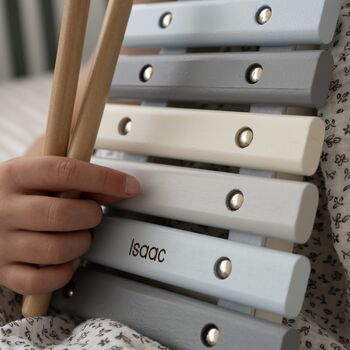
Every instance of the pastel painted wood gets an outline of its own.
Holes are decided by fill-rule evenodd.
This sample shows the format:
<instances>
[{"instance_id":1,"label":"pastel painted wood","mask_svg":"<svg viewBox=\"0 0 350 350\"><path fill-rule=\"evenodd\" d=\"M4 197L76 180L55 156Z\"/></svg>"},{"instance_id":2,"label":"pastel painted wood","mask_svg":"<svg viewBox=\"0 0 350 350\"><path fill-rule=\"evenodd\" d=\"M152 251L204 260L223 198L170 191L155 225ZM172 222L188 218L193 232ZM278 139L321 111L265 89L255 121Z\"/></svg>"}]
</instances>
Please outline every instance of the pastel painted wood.
<instances>
[{"instance_id":1,"label":"pastel painted wood","mask_svg":"<svg viewBox=\"0 0 350 350\"><path fill-rule=\"evenodd\" d=\"M126 36L126 45L130 47L160 47L165 48L198 47L211 46L215 47L226 46L267 46L305 44L328 44L332 40L336 25L340 8L340 0L295 0L291 2L278 0L270 0L266 2L258 0L206 0L204 1L188 1L134 6ZM259 11L267 7L271 9L272 15L266 23L260 24L258 20ZM170 24L162 27L162 17L168 13L172 14Z\"/></svg>"},{"instance_id":2,"label":"pastel painted wood","mask_svg":"<svg viewBox=\"0 0 350 350\"><path fill-rule=\"evenodd\" d=\"M112 274L108 274L92 270L80 269L74 279L75 289L74 296L68 299L62 291L56 292L53 299L53 306L70 314L76 315L84 319L104 317L124 323L175 350L204 350L209 348L203 343L202 333L205 327L211 324L216 326L220 331L219 341L215 347L216 350L250 350L254 349L267 350L299 350L299 335L296 330L229 311L211 304L130 280L124 279Z\"/></svg>"},{"instance_id":3,"label":"pastel painted wood","mask_svg":"<svg viewBox=\"0 0 350 350\"><path fill-rule=\"evenodd\" d=\"M201 102L206 103L237 103L274 104L290 106L305 106L310 107L323 105L326 99L332 71L333 63L332 55L327 51L316 51L278 52L251 52L192 54L175 54L147 56L122 56L116 70L116 76L113 81L110 96L114 98L128 98L152 100ZM251 77L255 68L260 70L259 75Z\"/></svg>"},{"instance_id":4,"label":"pastel painted wood","mask_svg":"<svg viewBox=\"0 0 350 350\"><path fill-rule=\"evenodd\" d=\"M312 175L317 168L324 138L324 124L319 118L313 117L264 115L251 113L246 113L167 108L112 105L107 105L100 128L96 144L97 148L123 151L132 153L188 160L258 169L277 171L305 175ZM242 130L249 128L253 134L252 142L246 147L242 148L237 142L237 138ZM123 129L125 122L130 130L126 133Z\"/></svg>"},{"instance_id":5,"label":"pastel painted wood","mask_svg":"<svg viewBox=\"0 0 350 350\"><path fill-rule=\"evenodd\" d=\"M238 303L289 317L296 317L300 312L303 302L310 271L310 264L307 258L300 256L265 248L250 246L218 238L193 233L163 226L125 219L105 217L101 225L94 230L94 243L86 257L89 261L137 275L218 298ZM215 272L217 264L223 258L229 258L232 264L232 273L225 279L219 278Z\"/></svg>"},{"instance_id":6,"label":"pastel painted wood","mask_svg":"<svg viewBox=\"0 0 350 350\"><path fill-rule=\"evenodd\" d=\"M215 227L238 230L244 232L258 234L299 243L305 243L309 238L311 234L318 203L318 190L313 184L307 183L232 174L170 166L94 158L93 163L112 168L135 176L141 184L141 193L135 198L115 203L115 207L142 213ZM227 204L235 191L241 192L244 198L243 204L239 209L234 211Z\"/></svg>"}]
</instances>

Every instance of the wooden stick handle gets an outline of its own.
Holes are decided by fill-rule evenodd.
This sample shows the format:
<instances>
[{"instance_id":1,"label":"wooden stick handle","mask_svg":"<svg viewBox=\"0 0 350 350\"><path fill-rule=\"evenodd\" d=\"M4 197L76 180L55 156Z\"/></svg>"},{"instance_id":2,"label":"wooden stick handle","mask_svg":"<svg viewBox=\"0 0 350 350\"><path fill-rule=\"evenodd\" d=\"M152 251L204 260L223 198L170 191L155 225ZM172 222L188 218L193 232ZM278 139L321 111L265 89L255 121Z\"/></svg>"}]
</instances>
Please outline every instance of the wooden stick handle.
<instances>
[{"instance_id":1,"label":"wooden stick handle","mask_svg":"<svg viewBox=\"0 0 350 350\"><path fill-rule=\"evenodd\" d=\"M65 0L64 10L62 22L52 89L48 119L44 149L44 154L49 155L66 156L69 142L73 112L77 89L87 24L89 12L90 0ZM23 301L22 310L23 317L35 317L45 315L47 312L51 297L49 293L44 295L39 295L25 296Z\"/></svg>"},{"instance_id":2,"label":"wooden stick handle","mask_svg":"<svg viewBox=\"0 0 350 350\"><path fill-rule=\"evenodd\" d=\"M44 151L45 155L55 155L66 156L70 135L72 118L76 96L86 31L90 4L90 0L74 0L76 1L65 0L60 37L57 54L51 97L48 119Z\"/></svg>"},{"instance_id":3,"label":"wooden stick handle","mask_svg":"<svg viewBox=\"0 0 350 350\"><path fill-rule=\"evenodd\" d=\"M83 86L82 99L79 103L78 118L76 127L75 127L68 153L69 157L86 161L89 161L94 147L100 123L103 113L110 86L119 55L131 10L133 2L132 0L110 0L95 53L87 77L86 84ZM51 294L39 296L32 296L25 298L22 308L22 312L24 316L38 316L46 314L51 298ZM57 121L60 115L53 112L53 125L46 137L54 138L53 144L57 145L59 141L58 131L67 123L71 124L71 120ZM51 141L48 141L47 152L50 150L64 152L64 141L60 147L51 147ZM59 103L65 104L66 100L62 98ZM75 3L75 1L66 0L67 3ZM62 84L62 81L62 70L59 78ZM66 143L67 138L66 129L64 139ZM74 102L77 94L74 91ZM69 107L69 111L71 111L73 103ZM55 106L57 102L52 104Z\"/></svg>"},{"instance_id":4,"label":"wooden stick handle","mask_svg":"<svg viewBox=\"0 0 350 350\"><path fill-rule=\"evenodd\" d=\"M130 14L133 2L132 0L110 0L108 5L106 14L98 42L97 47L93 56L92 65L90 69L82 99L80 110L78 112L78 120L71 139L68 154L69 157L85 161L89 161L95 145L97 135L114 72L118 59Z\"/></svg>"}]
</instances>

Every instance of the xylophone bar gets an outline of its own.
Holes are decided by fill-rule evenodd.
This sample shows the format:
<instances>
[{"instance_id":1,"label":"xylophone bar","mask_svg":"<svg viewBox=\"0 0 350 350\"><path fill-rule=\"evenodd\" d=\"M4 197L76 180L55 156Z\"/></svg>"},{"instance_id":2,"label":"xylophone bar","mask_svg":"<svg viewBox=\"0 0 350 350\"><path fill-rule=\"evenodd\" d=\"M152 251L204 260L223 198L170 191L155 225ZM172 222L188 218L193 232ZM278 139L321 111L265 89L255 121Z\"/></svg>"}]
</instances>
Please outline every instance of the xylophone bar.
<instances>
[{"instance_id":1,"label":"xylophone bar","mask_svg":"<svg viewBox=\"0 0 350 350\"><path fill-rule=\"evenodd\" d=\"M309 238L311 234L318 203L318 191L314 184L276 179L263 178L170 166L94 158L93 162L98 165L105 166L134 175L139 181L141 185L141 193L136 197L128 200L115 203L114 207L141 213L214 227L251 233L304 244ZM235 196L241 196L242 204L234 208L230 204Z\"/></svg>"},{"instance_id":2,"label":"xylophone bar","mask_svg":"<svg viewBox=\"0 0 350 350\"><path fill-rule=\"evenodd\" d=\"M219 332L219 340L215 346L215 350L250 350L254 349L267 350L299 350L299 336L297 331L292 329L229 311L201 301L196 300L109 274L81 269L74 278L76 287L72 298L67 299L61 291L56 292L53 301L54 306L69 313L85 318L93 317L97 318L102 317L118 320L153 338L175 350L206 350L209 346L205 344L205 336L209 325L216 327Z\"/></svg>"},{"instance_id":3,"label":"xylophone bar","mask_svg":"<svg viewBox=\"0 0 350 350\"><path fill-rule=\"evenodd\" d=\"M139 154L187 160L265 170L270 170L303 175L311 175L316 171L324 139L324 124L320 118L312 117L264 115L259 114L172 108L145 107L114 105L107 105L97 139L96 147L100 149L108 149Z\"/></svg>"},{"instance_id":4,"label":"xylophone bar","mask_svg":"<svg viewBox=\"0 0 350 350\"><path fill-rule=\"evenodd\" d=\"M93 246L87 254L86 259L92 262L165 283L170 284L217 298L236 302L262 310L290 317L296 317L300 312L303 302L310 271L310 263L305 257L270 249L245 245L224 239L207 236L149 223L119 218L105 217L101 225L94 230L94 239ZM226 262L231 265L232 270L228 270L225 279L219 272L222 266L228 266Z\"/></svg>"},{"instance_id":5,"label":"xylophone bar","mask_svg":"<svg viewBox=\"0 0 350 350\"><path fill-rule=\"evenodd\" d=\"M154 4L134 6L126 35L125 45L129 47L160 47L164 48L242 46L275 46L305 44L328 44L332 39L336 25L340 8L340 0L295 0L291 1L271 0L265 2L260 0L208 0L205 1L171 2L163 4ZM261 12L265 10L265 15Z\"/></svg>"},{"instance_id":6,"label":"xylophone bar","mask_svg":"<svg viewBox=\"0 0 350 350\"><path fill-rule=\"evenodd\" d=\"M238 53L165 55L143 56L121 56L111 88L110 97L155 100L203 102L207 103L211 102L238 103L273 104L291 106L303 106L310 107L323 105L327 96L333 64L332 55L327 51L298 51L294 52L254 52Z\"/></svg>"}]
</instances>

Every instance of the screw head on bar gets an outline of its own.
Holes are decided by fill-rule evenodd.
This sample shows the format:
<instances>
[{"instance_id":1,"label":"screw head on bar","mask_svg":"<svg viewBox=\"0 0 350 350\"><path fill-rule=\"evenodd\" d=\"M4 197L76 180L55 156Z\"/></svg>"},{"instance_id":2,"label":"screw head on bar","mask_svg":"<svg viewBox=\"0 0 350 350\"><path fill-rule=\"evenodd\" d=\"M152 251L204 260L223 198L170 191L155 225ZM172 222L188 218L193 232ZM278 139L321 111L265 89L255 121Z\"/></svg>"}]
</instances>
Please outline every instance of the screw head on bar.
<instances>
[{"instance_id":1,"label":"screw head on bar","mask_svg":"<svg viewBox=\"0 0 350 350\"><path fill-rule=\"evenodd\" d=\"M255 84L257 83L262 79L263 73L263 68L259 65L254 65L250 67L249 66L246 77L249 84Z\"/></svg>"},{"instance_id":2,"label":"screw head on bar","mask_svg":"<svg viewBox=\"0 0 350 350\"><path fill-rule=\"evenodd\" d=\"M229 210L235 211L239 210L242 206L244 202L244 196L242 192L238 190L232 190L227 196L226 200L226 204Z\"/></svg>"},{"instance_id":3,"label":"screw head on bar","mask_svg":"<svg viewBox=\"0 0 350 350\"><path fill-rule=\"evenodd\" d=\"M245 148L249 146L253 140L254 136L254 135L253 131L249 128L242 128L238 133L236 139L237 145L241 148Z\"/></svg>"},{"instance_id":4,"label":"screw head on bar","mask_svg":"<svg viewBox=\"0 0 350 350\"><path fill-rule=\"evenodd\" d=\"M149 65L147 65L143 67L140 73L140 80L143 82L148 82L151 78L153 74L153 66Z\"/></svg>"},{"instance_id":5,"label":"screw head on bar","mask_svg":"<svg viewBox=\"0 0 350 350\"><path fill-rule=\"evenodd\" d=\"M128 134L131 131L132 127L132 120L130 118L126 117L119 122L118 129L119 133L124 136Z\"/></svg>"},{"instance_id":6,"label":"screw head on bar","mask_svg":"<svg viewBox=\"0 0 350 350\"><path fill-rule=\"evenodd\" d=\"M128 121L127 121L124 127L125 134L128 134L131 130L132 125L132 121L130 120Z\"/></svg>"},{"instance_id":7,"label":"screw head on bar","mask_svg":"<svg viewBox=\"0 0 350 350\"><path fill-rule=\"evenodd\" d=\"M226 257L225 258L221 258L216 264L216 275L221 279L226 279L231 275L232 269L232 263L230 259Z\"/></svg>"},{"instance_id":8,"label":"screw head on bar","mask_svg":"<svg viewBox=\"0 0 350 350\"><path fill-rule=\"evenodd\" d=\"M208 347L212 347L216 346L219 340L220 334L220 332L218 328L214 325L208 325L203 331L202 338L203 336L203 343Z\"/></svg>"},{"instance_id":9,"label":"screw head on bar","mask_svg":"<svg viewBox=\"0 0 350 350\"><path fill-rule=\"evenodd\" d=\"M165 29L165 28L169 27L172 21L173 17L172 13L168 12L162 15L159 22L160 27Z\"/></svg>"},{"instance_id":10,"label":"screw head on bar","mask_svg":"<svg viewBox=\"0 0 350 350\"><path fill-rule=\"evenodd\" d=\"M264 25L265 24L271 19L272 15L272 9L269 7L262 7L258 12L256 16L257 21L260 25Z\"/></svg>"}]
</instances>

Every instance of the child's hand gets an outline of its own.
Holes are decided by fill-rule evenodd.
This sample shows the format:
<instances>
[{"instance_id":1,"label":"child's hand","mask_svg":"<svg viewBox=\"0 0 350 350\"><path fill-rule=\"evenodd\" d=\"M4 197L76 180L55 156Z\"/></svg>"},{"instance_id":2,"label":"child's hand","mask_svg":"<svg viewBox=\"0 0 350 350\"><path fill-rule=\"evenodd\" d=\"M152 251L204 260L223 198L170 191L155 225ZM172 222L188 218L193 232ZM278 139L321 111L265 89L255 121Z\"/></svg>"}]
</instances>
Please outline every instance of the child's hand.
<instances>
[{"instance_id":1,"label":"child's hand","mask_svg":"<svg viewBox=\"0 0 350 350\"><path fill-rule=\"evenodd\" d=\"M98 225L102 217L102 212L99 203L103 204L134 196L139 192L139 184L135 178L113 170L83 162L61 157L38 157L34 158L19 158L0 164L0 284L18 293L25 295L40 294L50 292L62 287L70 280L79 263L79 259L89 248L91 241L90 229ZM56 193L73 190L83 192L88 199L63 199L50 196L46 193ZM38 267L38 265L51 265L44 267Z\"/></svg>"}]
</instances>

